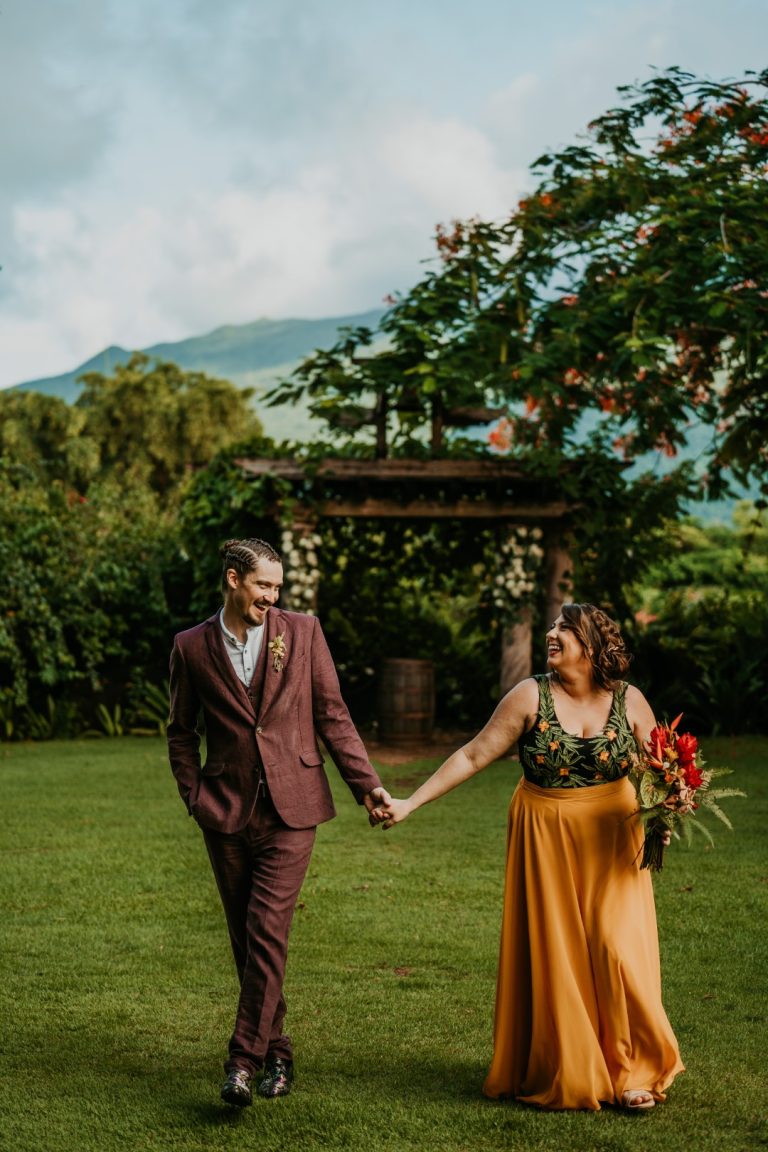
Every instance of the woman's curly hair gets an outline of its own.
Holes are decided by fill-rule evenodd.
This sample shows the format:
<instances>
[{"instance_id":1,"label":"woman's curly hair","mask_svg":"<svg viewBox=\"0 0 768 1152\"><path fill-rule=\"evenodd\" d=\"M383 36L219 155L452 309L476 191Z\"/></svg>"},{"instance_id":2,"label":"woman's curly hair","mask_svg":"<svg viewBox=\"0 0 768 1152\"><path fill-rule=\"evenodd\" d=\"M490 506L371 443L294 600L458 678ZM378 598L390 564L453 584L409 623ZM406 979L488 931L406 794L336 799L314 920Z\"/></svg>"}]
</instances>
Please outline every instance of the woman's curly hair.
<instances>
[{"instance_id":1,"label":"woman's curly hair","mask_svg":"<svg viewBox=\"0 0 768 1152\"><path fill-rule=\"evenodd\" d=\"M565 622L582 644L591 660L595 682L606 691L615 691L628 669L632 657L625 646L619 626L603 611L594 605L571 603L562 606L561 613Z\"/></svg>"}]
</instances>

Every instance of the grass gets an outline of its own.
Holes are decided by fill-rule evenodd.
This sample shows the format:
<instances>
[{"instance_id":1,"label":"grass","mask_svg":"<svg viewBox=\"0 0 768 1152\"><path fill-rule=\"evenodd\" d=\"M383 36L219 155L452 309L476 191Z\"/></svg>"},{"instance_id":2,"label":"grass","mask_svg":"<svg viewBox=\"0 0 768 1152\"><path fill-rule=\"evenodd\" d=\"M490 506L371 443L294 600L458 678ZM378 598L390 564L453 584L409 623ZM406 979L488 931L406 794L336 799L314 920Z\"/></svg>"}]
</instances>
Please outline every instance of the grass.
<instances>
[{"instance_id":1,"label":"grass","mask_svg":"<svg viewBox=\"0 0 768 1152\"><path fill-rule=\"evenodd\" d=\"M342 785L335 785L340 817L322 828L295 920L286 990L297 1061L297 1085L291 1097L236 1113L218 1103L221 1068L235 1004L235 978L222 917L199 832L178 801L160 740L124 739L0 747L2 936L0 970L0 1147L15 1152L103 1152L107 1150L361 1150L652 1152L674 1149L733 1152L767 1146L765 1075L766 962L764 940L768 869L765 853L767 739L707 742L707 760L730 763L750 797L728 805L738 831L714 828L717 848L674 846L656 883L667 1007L688 1067L663 1106L646 1115L550 1113L483 1100L479 1091L489 1058L507 803L518 768L502 762L391 833L372 832ZM395 792L402 794L435 765L424 760L383 772Z\"/></svg>"}]
</instances>

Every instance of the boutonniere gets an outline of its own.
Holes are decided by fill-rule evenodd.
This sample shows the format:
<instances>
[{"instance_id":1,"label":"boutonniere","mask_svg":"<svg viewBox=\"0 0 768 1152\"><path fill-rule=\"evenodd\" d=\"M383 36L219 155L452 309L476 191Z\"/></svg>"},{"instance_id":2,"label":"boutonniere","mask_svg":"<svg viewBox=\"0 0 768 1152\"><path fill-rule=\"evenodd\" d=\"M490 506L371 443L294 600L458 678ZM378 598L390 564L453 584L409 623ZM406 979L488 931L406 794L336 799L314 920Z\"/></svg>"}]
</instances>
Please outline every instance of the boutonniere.
<instances>
[{"instance_id":1,"label":"boutonniere","mask_svg":"<svg viewBox=\"0 0 768 1152\"><path fill-rule=\"evenodd\" d=\"M282 671L284 660L286 656L286 648L284 640L284 632L277 635L273 640L269 642L268 647L272 655L272 659L273 667L276 672Z\"/></svg>"}]
</instances>

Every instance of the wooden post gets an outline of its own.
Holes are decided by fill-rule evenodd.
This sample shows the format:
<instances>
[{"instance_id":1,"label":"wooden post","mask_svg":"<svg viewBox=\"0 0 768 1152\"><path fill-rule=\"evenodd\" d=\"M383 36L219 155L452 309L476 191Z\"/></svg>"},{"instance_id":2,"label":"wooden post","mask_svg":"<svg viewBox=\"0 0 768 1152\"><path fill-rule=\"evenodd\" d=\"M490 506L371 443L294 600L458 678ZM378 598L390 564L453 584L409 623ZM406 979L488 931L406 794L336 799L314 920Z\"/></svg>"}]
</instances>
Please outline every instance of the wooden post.
<instances>
[{"instance_id":1,"label":"wooden post","mask_svg":"<svg viewBox=\"0 0 768 1152\"><path fill-rule=\"evenodd\" d=\"M374 420L376 428L376 459L385 459L387 456L387 432L388 400L386 394L380 392L376 399L375 416Z\"/></svg>"},{"instance_id":2,"label":"wooden post","mask_svg":"<svg viewBox=\"0 0 768 1152\"><path fill-rule=\"evenodd\" d=\"M503 626L502 633L501 667L500 674L500 691L502 696L523 679L531 675L532 669L532 624L533 614L531 606L526 606L521 612L517 623Z\"/></svg>"},{"instance_id":3,"label":"wooden post","mask_svg":"<svg viewBox=\"0 0 768 1152\"><path fill-rule=\"evenodd\" d=\"M442 450L443 444L444 410L441 396L438 394L432 399L432 420L431 451L435 456Z\"/></svg>"},{"instance_id":4,"label":"wooden post","mask_svg":"<svg viewBox=\"0 0 768 1152\"><path fill-rule=\"evenodd\" d=\"M569 552L564 546L562 540L550 540L546 549L545 571L546 591L546 612L544 624L547 629L559 614L563 605L572 593L572 562Z\"/></svg>"}]
</instances>

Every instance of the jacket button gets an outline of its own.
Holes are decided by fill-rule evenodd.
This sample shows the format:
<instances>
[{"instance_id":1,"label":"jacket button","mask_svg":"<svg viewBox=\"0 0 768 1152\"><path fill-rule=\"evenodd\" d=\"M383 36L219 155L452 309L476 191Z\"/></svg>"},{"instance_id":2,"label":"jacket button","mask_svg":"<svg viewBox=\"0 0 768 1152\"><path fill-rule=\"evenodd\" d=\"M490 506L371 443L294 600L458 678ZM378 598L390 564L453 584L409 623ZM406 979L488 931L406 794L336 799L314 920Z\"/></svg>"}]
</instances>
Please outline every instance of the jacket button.
<instances>
[{"instance_id":1,"label":"jacket button","mask_svg":"<svg viewBox=\"0 0 768 1152\"><path fill-rule=\"evenodd\" d=\"M263 730L262 726L257 726L256 728L256 732L259 734L261 734Z\"/></svg>"}]
</instances>

